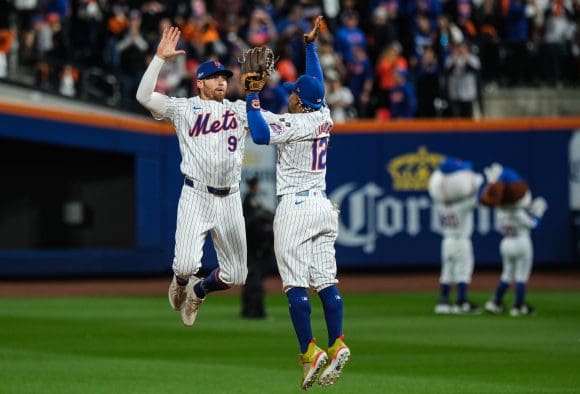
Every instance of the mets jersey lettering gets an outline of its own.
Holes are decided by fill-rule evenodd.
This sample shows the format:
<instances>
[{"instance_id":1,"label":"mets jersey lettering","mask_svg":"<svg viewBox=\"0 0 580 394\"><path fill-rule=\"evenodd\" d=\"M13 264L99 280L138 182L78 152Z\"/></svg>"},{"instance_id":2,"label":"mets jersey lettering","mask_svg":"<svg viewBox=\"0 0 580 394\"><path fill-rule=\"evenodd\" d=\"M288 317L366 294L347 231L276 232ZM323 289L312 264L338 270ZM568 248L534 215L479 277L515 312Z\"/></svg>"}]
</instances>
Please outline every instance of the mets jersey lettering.
<instances>
[{"instance_id":1,"label":"mets jersey lettering","mask_svg":"<svg viewBox=\"0 0 580 394\"><path fill-rule=\"evenodd\" d=\"M191 98L169 98L165 117L171 119L175 127L182 156L181 169L182 173L200 182L213 187L230 187L239 183L241 176L241 167L243 159L247 121L244 102L240 100L233 102L225 99L221 102L209 100L202 100L198 97Z\"/></svg>"},{"instance_id":2,"label":"mets jersey lettering","mask_svg":"<svg viewBox=\"0 0 580 394\"><path fill-rule=\"evenodd\" d=\"M231 129L235 129L238 127L238 123L235 117L235 113L230 110L226 110L222 116L222 120L214 120L208 128L208 125L211 113L198 114L194 122L193 127L189 131L189 135L196 137L200 135L205 135L211 133L216 133L223 130L226 131Z\"/></svg>"}]
</instances>

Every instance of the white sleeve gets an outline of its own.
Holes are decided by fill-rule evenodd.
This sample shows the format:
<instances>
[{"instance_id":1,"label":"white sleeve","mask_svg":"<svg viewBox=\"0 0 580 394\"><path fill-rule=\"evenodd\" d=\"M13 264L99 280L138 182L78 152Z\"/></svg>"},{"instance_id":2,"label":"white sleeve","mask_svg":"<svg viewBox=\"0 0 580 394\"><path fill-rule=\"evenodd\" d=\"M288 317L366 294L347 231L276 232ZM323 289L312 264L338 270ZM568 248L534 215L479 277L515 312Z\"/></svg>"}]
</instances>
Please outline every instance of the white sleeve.
<instances>
[{"instance_id":1,"label":"white sleeve","mask_svg":"<svg viewBox=\"0 0 580 394\"><path fill-rule=\"evenodd\" d=\"M136 98L138 102L151 112L154 118L158 120L163 119L166 112L168 97L162 94L154 92L157 81L157 77L165 61L157 56L155 56L148 66L142 78L137 91Z\"/></svg>"},{"instance_id":2,"label":"white sleeve","mask_svg":"<svg viewBox=\"0 0 580 394\"><path fill-rule=\"evenodd\" d=\"M246 109L246 105L245 101L241 100L237 100L233 102L233 107L236 114L237 119L242 123L243 127L247 128L248 126L247 114Z\"/></svg>"},{"instance_id":3,"label":"white sleeve","mask_svg":"<svg viewBox=\"0 0 580 394\"><path fill-rule=\"evenodd\" d=\"M457 201L453 204L456 210L459 211L469 211L473 209L477 206L477 196L473 195L466 198Z\"/></svg>"},{"instance_id":4,"label":"white sleeve","mask_svg":"<svg viewBox=\"0 0 580 394\"><path fill-rule=\"evenodd\" d=\"M532 229L536 227L538 222L538 220L530 215L525 209L518 209L515 216L515 219L518 224L518 225L523 226L528 229Z\"/></svg>"},{"instance_id":5,"label":"white sleeve","mask_svg":"<svg viewBox=\"0 0 580 394\"><path fill-rule=\"evenodd\" d=\"M319 111L308 113L299 113L279 115L273 114L269 116L262 112L270 129L270 144L279 144L283 143L317 139L327 137L332 125L329 108L325 107Z\"/></svg>"}]
</instances>

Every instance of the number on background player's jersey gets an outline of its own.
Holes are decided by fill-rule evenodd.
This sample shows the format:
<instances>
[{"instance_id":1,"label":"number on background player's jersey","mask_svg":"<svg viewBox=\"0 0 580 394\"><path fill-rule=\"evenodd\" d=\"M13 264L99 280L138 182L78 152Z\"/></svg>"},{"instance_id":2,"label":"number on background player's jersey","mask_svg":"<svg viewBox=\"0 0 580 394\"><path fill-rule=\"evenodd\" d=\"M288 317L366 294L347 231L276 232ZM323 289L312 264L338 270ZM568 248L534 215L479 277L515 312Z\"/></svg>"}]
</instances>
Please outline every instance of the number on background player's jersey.
<instances>
[{"instance_id":1,"label":"number on background player's jersey","mask_svg":"<svg viewBox=\"0 0 580 394\"><path fill-rule=\"evenodd\" d=\"M517 235L517 231L515 227L514 226L506 225L502 225L501 228L501 232L503 236L509 237L513 237Z\"/></svg>"},{"instance_id":2,"label":"number on background player's jersey","mask_svg":"<svg viewBox=\"0 0 580 394\"><path fill-rule=\"evenodd\" d=\"M440 218L442 227L447 228L456 228L458 227L459 223L458 219L456 215L452 213L446 213L448 214L441 215Z\"/></svg>"}]
</instances>

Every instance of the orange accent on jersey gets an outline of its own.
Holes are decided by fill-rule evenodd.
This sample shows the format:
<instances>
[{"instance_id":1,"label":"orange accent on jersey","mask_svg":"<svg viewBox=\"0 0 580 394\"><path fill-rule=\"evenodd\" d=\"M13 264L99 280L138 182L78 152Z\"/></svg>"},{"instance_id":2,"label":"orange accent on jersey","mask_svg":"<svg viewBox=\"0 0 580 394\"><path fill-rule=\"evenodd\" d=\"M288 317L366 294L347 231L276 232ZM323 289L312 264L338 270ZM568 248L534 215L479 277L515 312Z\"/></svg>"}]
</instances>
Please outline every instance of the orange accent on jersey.
<instances>
[{"instance_id":1,"label":"orange accent on jersey","mask_svg":"<svg viewBox=\"0 0 580 394\"><path fill-rule=\"evenodd\" d=\"M482 35L486 35L494 37L497 37L497 31L495 27L493 25L489 24L485 24L481 26L481 31Z\"/></svg>"},{"instance_id":2,"label":"orange accent on jersey","mask_svg":"<svg viewBox=\"0 0 580 394\"><path fill-rule=\"evenodd\" d=\"M0 53L6 53L10 52L13 42L13 36L11 31L9 30L0 30Z\"/></svg>"},{"instance_id":3,"label":"orange accent on jersey","mask_svg":"<svg viewBox=\"0 0 580 394\"><path fill-rule=\"evenodd\" d=\"M276 69L280 76L283 82L295 82L297 78L297 72L295 67L292 62L288 59L282 59L276 63Z\"/></svg>"},{"instance_id":4,"label":"orange accent on jersey","mask_svg":"<svg viewBox=\"0 0 580 394\"><path fill-rule=\"evenodd\" d=\"M510 0L501 0L501 12L502 16L506 17L509 11L510 5Z\"/></svg>"},{"instance_id":5,"label":"orange accent on jersey","mask_svg":"<svg viewBox=\"0 0 580 394\"><path fill-rule=\"evenodd\" d=\"M555 0L552 4L552 11L553 15L557 17L561 17L563 15L564 11L564 9L563 0Z\"/></svg>"},{"instance_id":6,"label":"orange accent on jersey","mask_svg":"<svg viewBox=\"0 0 580 394\"><path fill-rule=\"evenodd\" d=\"M475 37L477 34L477 30L473 22L468 20L463 26L465 28L467 35L471 37Z\"/></svg>"},{"instance_id":7,"label":"orange accent on jersey","mask_svg":"<svg viewBox=\"0 0 580 394\"><path fill-rule=\"evenodd\" d=\"M109 31L110 31L114 34L119 34L121 33L127 28L128 24L126 19L121 19L114 16L110 18L109 18L107 26Z\"/></svg>"},{"instance_id":8,"label":"orange accent on jersey","mask_svg":"<svg viewBox=\"0 0 580 394\"><path fill-rule=\"evenodd\" d=\"M219 37L219 34L217 30L213 27L209 27L208 30L207 30L199 35L199 39L201 43L207 43L216 41Z\"/></svg>"},{"instance_id":9,"label":"orange accent on jersey","mask_svg":"<svg viewBox=\"0 0 580 394\"><path fill-rule=\"evenodd\" d=\"M396 86L395 77L395 73L397 69L408 70L408 65L405 57L399 56L395 59L387 55L388 56L379 61L379 63L376 68L375 71L378 76L379 82L378 84L380 89L385 90L391 89Z\"/></svg>"},{"instance_id":10,"label":"orange accent on jersey","mask_svg":"<svg viewBox=\"0 0 580 394\"><path fill-rule=\"evenodd\" d=\"M184 24L181 29L182 36L184 40L189 41L196 38L198 36L198 32L195 27L191 23L187 22L189 23Z\"/></svg>"}]
</instances>

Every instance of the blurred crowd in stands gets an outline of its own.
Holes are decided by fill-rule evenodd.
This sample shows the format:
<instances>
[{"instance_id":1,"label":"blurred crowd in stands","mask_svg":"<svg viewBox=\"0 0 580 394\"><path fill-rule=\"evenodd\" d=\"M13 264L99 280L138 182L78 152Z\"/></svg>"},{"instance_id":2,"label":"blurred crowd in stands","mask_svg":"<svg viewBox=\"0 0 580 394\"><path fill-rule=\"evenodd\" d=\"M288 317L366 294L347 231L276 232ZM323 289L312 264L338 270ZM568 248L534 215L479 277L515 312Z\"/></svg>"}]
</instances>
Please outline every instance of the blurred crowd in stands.
<instances>
[{"instance_id":1,"label":"blurred crowd in stands","mask_svg":"<svg viewBox=\"0 0 580 394\"><path fill-rule=\"evenodd\" d=\"M242 98L244 93L239 84L239 58L243 51L253 46L270 46L277 54L276 72L261 95L264 107L275 112L286 111L287 99L280 83L295 80L304 70L303 33L310 31L313 17L325 15L325 23L317 45L327 84L327 100L337 122L355 118L474 117L474 110L483 112L481 95L500 86L578 86L580 77L580 0L296 0L292 1L266 0L245 1L237 0L0 0L0 78L17 79L29 74L35 86L67 96L95 101L137 112L141 111L134 98L138 83L157 45L162 30L168 25L178 25L182 32L180 47L188 53L167 63L159 78L157 90L169 95L188 96L195 94L195 70L200 62L214 57L235 71L229 90L229 99Z\"/></svg>"}]
</instances>

